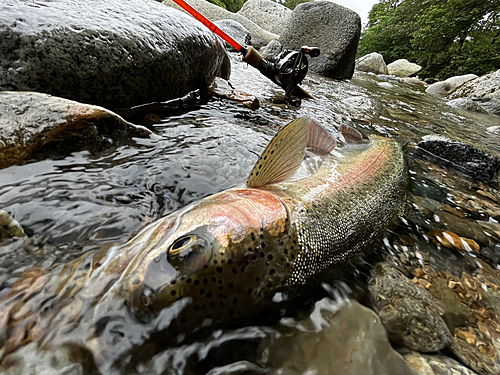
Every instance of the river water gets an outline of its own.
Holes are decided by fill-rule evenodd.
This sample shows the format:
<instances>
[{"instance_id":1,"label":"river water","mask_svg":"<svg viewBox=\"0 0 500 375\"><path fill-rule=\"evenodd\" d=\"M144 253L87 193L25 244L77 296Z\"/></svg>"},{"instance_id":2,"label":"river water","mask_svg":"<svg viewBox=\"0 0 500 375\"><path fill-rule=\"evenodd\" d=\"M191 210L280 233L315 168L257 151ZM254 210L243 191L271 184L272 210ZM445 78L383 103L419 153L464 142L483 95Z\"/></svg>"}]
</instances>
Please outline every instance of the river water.
<instances>
[{"instance_id":1,"label":"river water","mask_svg":"<svg viewBox=\"0 0 500 375\"><path fill-rule=\"evenodd\" d=\"M161 374L233 373L322 374L333 368L342 369L341 374L399 374L410 373L401 357L390 348L384 331L373 312L358 304L369 304L366 290L356 280L366 281L373 262L380 260L389 252L409 274L417 278L416 267L424 264L424 260L438 271L447 271L460 278L464 271L474 275L478 268L488 267L489 272L495 272L500 255L499 235L500 204L498 184L486 185L416 155L415 146L424 135L437 134L466 142L500 158L500 135L487 129L500 123L499 117L461 111L448 106L445 101L424 92L425 87L395 81L385 77L357 72L351 81L337 81L309 73L302 85L316 99L303 101L299 109L283 105L282 91L233 55L231 82L237 89L256 96L262 107L254 111L229 100L217 98L172 110L157 123L145 122L158 135L150 139L138 139L98 152L81 151L52 157L0 170L0 207L14 217L31 237L29 241L20 240L0 248L0 297L5 296L22 272L35 264L47 267L56 262L67 262L88 251L94 251L110 244L123 243L146 224L205 196L242 184L265 146L279 128L297 117L306 116L314 118L332 132L344 123L368 134L377 134L398 139L408 155L411 178L408 211L397 229L391 230L364 265L351 264L345 274L332 276L317 298L292 317L284 318L273 326L247 326L235 331L216 331L209 340L160 351L150 360L133 368L122 366L117 372ZM440 244L437 233L446 230L479 243L481 255L458 251L451 246ZM480 373L489 374L497 367L473 365L455 352L444 352ZM42 368L54 366L45 356L31 356L32 360ZM492 309L500 312L500 305Z\"/></svg>"}]
</instances>

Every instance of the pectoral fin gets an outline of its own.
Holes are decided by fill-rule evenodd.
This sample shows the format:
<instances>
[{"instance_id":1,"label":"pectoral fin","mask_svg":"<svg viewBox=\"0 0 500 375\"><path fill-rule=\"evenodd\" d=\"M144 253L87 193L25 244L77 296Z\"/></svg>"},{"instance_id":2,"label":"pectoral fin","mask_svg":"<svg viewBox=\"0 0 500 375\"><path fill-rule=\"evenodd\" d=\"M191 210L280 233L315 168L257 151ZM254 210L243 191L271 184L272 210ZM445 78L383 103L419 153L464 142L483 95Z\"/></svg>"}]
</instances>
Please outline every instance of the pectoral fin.
<instances>
[{"instance_id":1,"label":"pectoral fin","mask_svg":"<svg viewBox=\"0 0 500 375\"><path fill-rule=\"evenodd\" d=\"M300 118L293 121L280 130L270 142L258 160L246 182L247 186L252 187L260 187L285 181L291 178L296 172L304 159L306 148L308 148L317 155L323 156L329 154L335 147L335 139L330 136L317 122L308 118Z\"/></svg>"}]
</instances>

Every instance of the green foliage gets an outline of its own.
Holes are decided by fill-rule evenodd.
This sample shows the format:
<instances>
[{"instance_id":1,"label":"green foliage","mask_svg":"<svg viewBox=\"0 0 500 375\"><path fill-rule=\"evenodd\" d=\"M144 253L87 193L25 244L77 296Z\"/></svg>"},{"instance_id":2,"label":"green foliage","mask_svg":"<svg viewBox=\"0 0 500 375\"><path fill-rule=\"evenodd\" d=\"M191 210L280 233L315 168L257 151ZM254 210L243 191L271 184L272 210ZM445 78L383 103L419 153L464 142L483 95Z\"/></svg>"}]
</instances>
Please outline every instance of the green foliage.
<instances>
[{"instance_id":1,"label":"green foliage","mask_svg":"<svg viewBox=\"0 0 500 375\"><path fill-rule=\"evenodd\" d=\"M284 2L276 1L281 4L282 4L287 7L293 10L296 6L302 3L310 1L308 0L284 0Z\"/></svg>"},{"instance_id":2,"label":"green foliage","mask_svg":"<svg viewBox=\"0 0 500 375\"><path fill-rule=\"evenodd\" d=\"M359 56L372 52L380 52L388 63L400 58L404 58L422 65L423 69L419 75L423 77L436 77L442 79L459 74L474 73L479 75L500 68L500 0L402 0L398 1L382 0L371 9L368 23L362 35L358 50Z\"/></svg>"},{"instance_id":3,"label":"green foliage","mask_svg":"<svg viewBox=\"0 0 500 375\"><path fill-rule=\"evenodd\" d=\"M212 3L219 6L232 12L238 12L242 7L245 1L246 0L208 0Z\"/></svg>"}]
</instances>

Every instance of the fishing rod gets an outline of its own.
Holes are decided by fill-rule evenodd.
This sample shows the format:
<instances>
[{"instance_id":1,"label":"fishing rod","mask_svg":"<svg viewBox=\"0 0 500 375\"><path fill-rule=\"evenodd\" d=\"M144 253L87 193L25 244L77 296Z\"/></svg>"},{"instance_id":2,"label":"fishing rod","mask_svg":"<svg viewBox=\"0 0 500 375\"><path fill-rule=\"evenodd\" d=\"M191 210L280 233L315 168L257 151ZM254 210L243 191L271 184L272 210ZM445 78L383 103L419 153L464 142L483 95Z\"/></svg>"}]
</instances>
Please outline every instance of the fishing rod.
<instances>
[{"instance_id":1,"label":"fishing rod","mask_svg":"<svg viewBox=\"0 0 500 375\"><path fill-rule=\"evenodd\" d=\"M178 5L228 43L243 55L243 61L254 67L273 82L285 90L285 98L288 103L295 106L299 106L301 102L299 98L291 96L292 95L309 98L313 97L298 85L302 82L306 75L308 70L308 61L306 55L313 57L319 56L320 52L319 48L303 46L299 51L293 51L289 53L276 64L268 61L262 57L262 55L251 46L244 46L240 44L207 18L190 5L184 0L172 0Z\"/></svg>"}]
</instances>

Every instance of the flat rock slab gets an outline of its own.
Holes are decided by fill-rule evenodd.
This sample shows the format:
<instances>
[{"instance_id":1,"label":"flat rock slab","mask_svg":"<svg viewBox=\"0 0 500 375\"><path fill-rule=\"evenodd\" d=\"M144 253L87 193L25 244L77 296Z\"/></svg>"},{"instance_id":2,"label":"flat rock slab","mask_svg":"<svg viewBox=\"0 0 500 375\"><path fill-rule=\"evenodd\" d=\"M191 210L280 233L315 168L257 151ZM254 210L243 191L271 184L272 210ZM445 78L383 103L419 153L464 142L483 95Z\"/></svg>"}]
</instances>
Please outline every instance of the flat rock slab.
<instances>
[{"instance_id":1,"label":"flat rock slab","mask_svg":"<svg viewBox=\"0 0 500 375\"><path fill-rule=\"evenodd\" d=\"M109 108L118 108L179 97L196 88L205 86L206 79L211 76L220 76L227 79L230 73L230 64L228 55L217 37L199 22L179 11L152 0L103 1L97 0L63 0L38 2L21 0L12 0L0 3L0 90L13 91L34 91L46 93L82 102L100 105Z\"/></svg>"},{"instance_id":2,"label":"flat rock slab","mask_svg":"<svg viewBox=\"0 0 500 375\"><path fill-rule=\"evenodd\" d=\"M316 1L299 4L294 10L283 32L280 37L280 41L285 49L298 50L305 45L312 47L319 47L321 51L321 56L309 59L309 69L313 72L325 76L338 79L349 79L353 76L355 65L355 57L361 30L361 21L358 14L349 9L329 1Z\"/></svg>"},{"instance_id":3,"label":"flat rock slab","mask_svg":"<svg viewBox=\"0 0 500 375\"><path fill-rule=\"evenodd\" d=\"M0 92L0 168L4 168L9 166L35 157L42 152L63 149L76 150L88 147L99 148L114 142L132 137L149 137L152 133L147 128L129 123L114 113L104 108L92 105L82 104L77 102L40 93L28 92Z\"/></svg>"}]
</instances>

